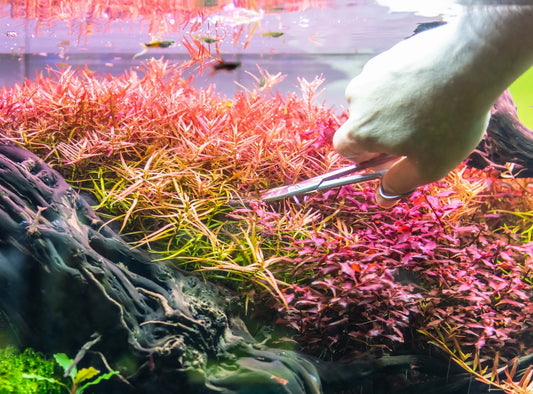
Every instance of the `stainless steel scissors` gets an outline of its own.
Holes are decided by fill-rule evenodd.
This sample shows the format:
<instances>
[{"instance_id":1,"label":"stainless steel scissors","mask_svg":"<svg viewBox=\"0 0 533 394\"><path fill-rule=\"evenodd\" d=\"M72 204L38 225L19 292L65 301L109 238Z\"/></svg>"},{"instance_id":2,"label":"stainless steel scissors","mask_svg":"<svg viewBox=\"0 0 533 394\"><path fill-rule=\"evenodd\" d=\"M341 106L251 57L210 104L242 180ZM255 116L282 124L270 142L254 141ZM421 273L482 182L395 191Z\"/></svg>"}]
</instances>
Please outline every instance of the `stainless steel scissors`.
<instances>
[{"instance_id":1,"label":"stainless steel scissors","mask_svg":"<svg viewBox=\"0 0 533 394\"><path fill-rule=\"evenodd\" d=\"M266 202L271 202L293 196L302 195L317 191L329 189L345 185L363 182L380 178L385 174L386 170L382 170L361 174L349 175L351 174L380 165L396 159L399 157L383 154L367 161L345 167L293 184L279 187L264 191L260 195L260 200Z\"/></svg>"}]
</instances>

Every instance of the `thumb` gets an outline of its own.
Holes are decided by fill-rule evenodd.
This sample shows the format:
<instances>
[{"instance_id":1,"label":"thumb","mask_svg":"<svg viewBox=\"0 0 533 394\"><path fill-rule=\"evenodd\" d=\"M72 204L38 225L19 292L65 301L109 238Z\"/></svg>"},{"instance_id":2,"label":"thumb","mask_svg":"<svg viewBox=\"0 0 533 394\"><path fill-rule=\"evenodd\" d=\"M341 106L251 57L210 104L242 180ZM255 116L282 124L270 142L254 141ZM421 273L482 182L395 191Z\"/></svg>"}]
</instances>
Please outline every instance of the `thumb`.
<instances>
[{"instance_id":1,"label":"thumb","mask_svg":"<svg viewBox=\"0 0 533 394\"><path fill-rule=\"evenodd\" d=\"M380 187L376 193L376 201L380 207L387 209L395 205L400 199L409 195L419 186L424 185L433 181L421 175L416 165L407 157L403 157L392 165L382 178Z\"/></svg>"}]
</instances>

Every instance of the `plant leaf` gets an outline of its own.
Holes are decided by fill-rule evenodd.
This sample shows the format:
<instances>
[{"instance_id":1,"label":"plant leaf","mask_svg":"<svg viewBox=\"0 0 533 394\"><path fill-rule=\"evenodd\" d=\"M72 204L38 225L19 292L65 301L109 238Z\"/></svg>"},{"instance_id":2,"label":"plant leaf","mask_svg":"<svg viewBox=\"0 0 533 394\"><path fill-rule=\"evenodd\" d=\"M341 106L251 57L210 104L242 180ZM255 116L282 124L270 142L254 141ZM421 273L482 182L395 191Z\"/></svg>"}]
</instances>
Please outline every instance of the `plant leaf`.
<instances>
[{"instance_id":1,"label":"plant leaf","mask_svg":"<svg viewBox=\"0 0 533 394\"><path fill-rule=\"evenodd\" d=\"M74 379L74 383L77 385L82 382L84 381L92 378L100 373L101 372L93 367L88 367L90 368L84 368L80 370L79 371L75 376Z\"/></svg>"},{"instance_id":2,"label":"plant leaf","mask_svg":"<svg viewBox=\"0 0 533 394\"><path fill-rule=\"evenodd\" d=\"M118 374L120 372L116 371L111 371L107 373L99 376L95 379L89 382L78 388L77 393L78 394L82 394L85 389L89 386L97 384L103 380L107 380L111 378L114 375Z\"/></svg>"},{"instance_id":3,"label":"plant leaf","mask_svg":"<svg viewBox=\"0 0 533 394\"><path fill-rule=\"evenodd\" d=\"M57 385L63 387L70 393L70 388L64 383L58 380L51 378L39 375L33 374L28 374L22 373L22 377L26 379L34 379L40 381L46 381L52 384Z\"/></svg>"},{"instance_id":4,"label":"plant leaf","mask_svg":"<svg viewBox=\"0 0 533 394\"><path fill-rule=\"evenodd\" d=\"M63 383L55 379L34 374L27 374L23 373L22 376L23 378L28 379L33 379L37 380L51 382L49 383L61 385L66 387L67 386Z\"/></svg>"},{"instance_id":5,"label":"plant leaf","mask_svg":"<svg viewBox=\"0 0 533 394\"><path fill-rule=\"evenodd\" d=\"M65 353L57 353L53 355L53 356L56 362L62 367L63 371L67 371L71 364L72 364L73 360L68 357ZM69 374L70 377L74 379L77 373L77 368L74 366L71 370Z\"/></svg>"}]
</instances>

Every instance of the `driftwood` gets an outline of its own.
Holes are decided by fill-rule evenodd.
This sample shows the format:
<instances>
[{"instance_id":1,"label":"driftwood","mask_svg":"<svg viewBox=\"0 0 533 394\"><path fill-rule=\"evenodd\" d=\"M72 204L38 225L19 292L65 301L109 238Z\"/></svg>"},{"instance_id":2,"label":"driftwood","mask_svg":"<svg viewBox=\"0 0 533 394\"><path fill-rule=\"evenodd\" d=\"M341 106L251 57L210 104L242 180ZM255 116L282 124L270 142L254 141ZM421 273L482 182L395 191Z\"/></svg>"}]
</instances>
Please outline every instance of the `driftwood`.
<instances>
[{"instance_id":1,"label":"driftwood","mask_svg":"<svg viewBox=\"0 0 533 394\"><path fill-rule=\"evenodd\" d=\"M476 168L482 169L490 165L503 171L510 171L516 177L533 177L533 131L522 124L518 118L516 108L508 89L499 98L491 110L491 119L483 139L468 159L467 164ZM506 163L513 164L507 168Z\"/></svg>"},{"instance_id":2,"label":"driftwood","mask_svg":"<svg viewBox=\"0 0 533 394\"><path fill-rule=\"evenodd\" d=\"M122 373L128 383L117 392L167 393L244 392L251 387L262 387L273 392L302 393L316 393L320 391L320 380L313 364L294 352L265 348L256 343L232 309L235 301L228 293L191 275L187 276L162 264L153 263L146 253L131 248L101 222L87 203L53 170L31 153L13 146L1 145L0 153L0 307L20 345L51 353L64 352L72 356L97 332L102 338L91 350L102 354L111 366L123 366Z\"/></svg>"},{"instance_id":3,"label":"driftwood","mask_svg":"<svg viewBox=\"0 0 533 394\"><path fill-rule=\"evenodd\" d=\"M63 352L80 359L105 371L106 364L122 374L96 386L97 393L306 393L465 393L468 386L484 393L487 388L460 369L449 364L447 358L416 354L354 360L349 363L325 362L305 356L293 350L272 348L252 337L239 317L240 303L224 290L164 264L152 262L149 253L132 248L111 230L105 226L85 200L68 185L59 174L30 152L12 145L0 145L0 339L10 334L13 342L22 348L30 347L48 354Z\"/></svg>"}]
</instances>

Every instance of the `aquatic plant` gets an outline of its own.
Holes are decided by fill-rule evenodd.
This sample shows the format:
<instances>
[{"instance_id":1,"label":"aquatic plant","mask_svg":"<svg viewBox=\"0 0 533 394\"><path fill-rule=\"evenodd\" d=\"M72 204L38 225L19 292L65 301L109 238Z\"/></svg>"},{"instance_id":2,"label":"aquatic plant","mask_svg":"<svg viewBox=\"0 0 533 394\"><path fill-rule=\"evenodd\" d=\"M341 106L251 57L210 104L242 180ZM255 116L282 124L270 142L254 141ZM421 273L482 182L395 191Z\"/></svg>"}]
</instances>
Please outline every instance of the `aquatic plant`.
<instances>
[{"instance_id":1,"label":"aquatic plant","mask_svg":"<svg viewBox=\"0 0 533 394\"><path fill-rule=\"evenodd\" d=\"M100 374L100 371L93 367L83 368L78 371L73 359L70 359L65 353L54 354L54 359L63 370L66 376L70 377L71 382L70 386L59 380L43 375L37 373L23 374L23 378L27 379L41 381L46 381L54 386L62 388L71 394L82 394L86 388L99 383L103 380L109 380L113 375L118 374L118 371L111 371L104 374Z\"/></svg>"},{"instance_id":2,"label":"aquatic plant","mask_svg":"<svg viewBox=\"0 0 533 394\"><path fill-rule=\"evenodd\" d=\"M499 352L496 352L494 358L490 359L481 359L478 348L473 355L462 351L458 340L454 335L453 330L446 332L446 329L437 329L435 334L431 334L421 329L421 333L427 336L431 339L430 343L436 346L450 356L452 360L473 376L478 380L493 388L498 389L506 393L519 394L527 394L532 392L533 388L533 366L531 365L518 373L518 365L522 362L527 362L531 355L526 356L521 359L516 357L503 365L500 362ZM454 344L449 346L449 341Z\"/></svg>"},{"instance_id":3,"label":"aquatic plant","mask_svg":"<svg viewBox=\"0 0 533 394\"><path fill-rule=\"evenodd\" d=\"M61 393L60 388L46 380L29 380L24 377L25 374L33 374L45 377L51 379L55 376L59 376L54 369L55 361L46 359L42 354L36 352L31 349L27 349L21 353L13 347L8 347L4 349L0 349L0 392L16 394L22 394Z\"/></svg>"},{"instance_id":4,"label":"aquatic plant","mask_svg":"<svg viewBox=\"0 0 533 394\"><path fill-rule=\"evenodd\" d=\"M453 184L448 184L444 192L437 192L436 186L428 186L414 193L411 204L401 203L390 211L382 211L372 202L373 187L346 188L313 198L312 205L321 214L317 221L329 216L336 219L321 228L317 226L307 237L291 240L300 256L293 263L294 275L300 279L284 291L291 309L282 322L297 329L308 348L325 356L361 344L366 348L398 349L404 341L411 342L413 327L430 330L446 324L456 327L462 344L478 348L502 348L519 350L528 340L532 327L530 318L532 290L530 280L532 265L531 244L509 243L509 234L497 233L490 229L491 220L495 226L501 218L487 210L486 204L491 195L482 195L487 189L478 188L476 197L456 198L460 194L470 195L463 190L454 191ZM472 186L483 179L484 174L463 170L463 176L470 177Z\"/></svg>"},{"instance_id":5,"label":"aquatic plant","mask_svg":"<svg viewBox=\"0 0 533 394\"><path fill-rule=\"evenodd\" d=\"M183 67L160 61L149 61L142 69L111 80L92 76L88 70L55 72L3 91L6 96L0 117L4 125L4 139L22 144L61 166L68 177L97 196L102 209L115 220L122 220L121 230L130 221L129 234L138 246L147 245L167 258L175 259L191 268L215 266L265 285L279 294L278 282L268 269L277 247L270 253L249 246L256 241L248 237L251 224L242 225L228 222L223 216L234 209L227 202L249 194L253 197L260 190L270 185L272 179L285 183L310 174L317 175L329 169L339 159L324 142L331 138L336 119L326 108L313 108L312 103L319 80L311 82L301 80L303 100L292 94L285 97L270 94L272 87L283 77L260 70L253 89L244 89L231 100L215 95L213 86L203 90L192 89L191 80L180 78Z\"/></svg>"},{"instance_id":6,"label":"aquatic plant","mask_svg":"<svg viewBox=\"0 0 533 394\"><path fill-rule=\"evenodd\" d=\"M2 140L17 143L39 154L69 178L73 185L96 196L102 217L115 224L135 247L146 247L161 256L159 264L173 263L189 270L199 270L212 279L222 280L249 300L249 313L257 316L267 309L253 307L260 302L275 310L278 324L291 328L302 349L329 359L366 351L388 352L422 344L427 340L417 330L433 333L440 327L450 326L463 349L476 349L484 358L498 349L501 360L531 351L533 246L519 234L528 230L516 212L533 212L530 181L504 178L493 170L481 171L461 166L441 182L421 188L389 211L383 211L373 202L375 184L356 185L271 204L253 201L260 190L311 177L345 164L332 150L331 138L343 117L315 102L321 80L300 81L300 93L283 94L272 91L281 77L262 70L231 99L216 93L214 87L195 89L192 80L182 79L182 67L162 61L151 61L121 77L111 79L92 75L89 70L56 70L0 92L0 120L3 125ZM238 204L251 198L251 204Z\"/></svg>"}]
</instances>

